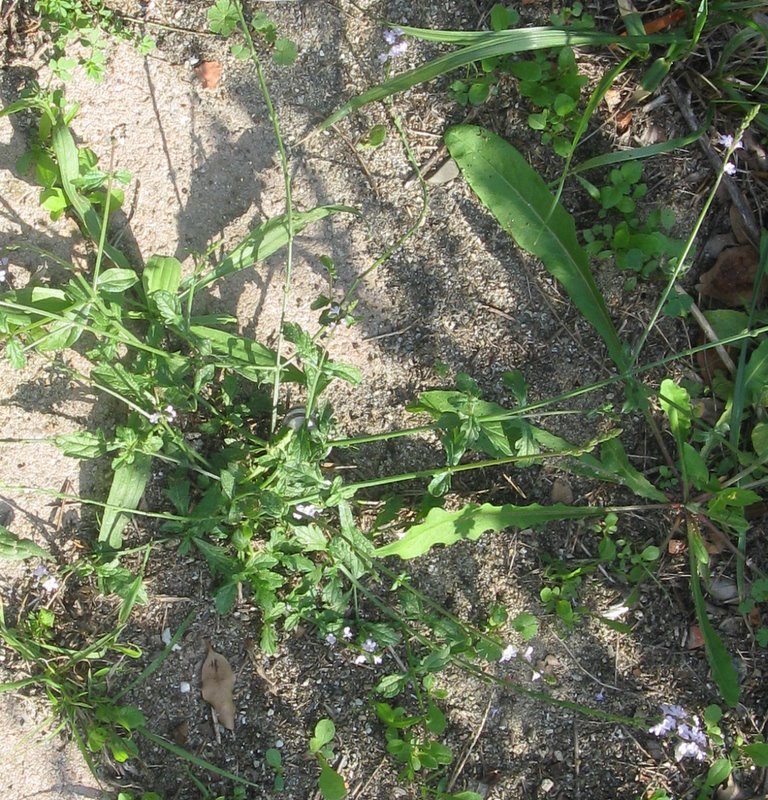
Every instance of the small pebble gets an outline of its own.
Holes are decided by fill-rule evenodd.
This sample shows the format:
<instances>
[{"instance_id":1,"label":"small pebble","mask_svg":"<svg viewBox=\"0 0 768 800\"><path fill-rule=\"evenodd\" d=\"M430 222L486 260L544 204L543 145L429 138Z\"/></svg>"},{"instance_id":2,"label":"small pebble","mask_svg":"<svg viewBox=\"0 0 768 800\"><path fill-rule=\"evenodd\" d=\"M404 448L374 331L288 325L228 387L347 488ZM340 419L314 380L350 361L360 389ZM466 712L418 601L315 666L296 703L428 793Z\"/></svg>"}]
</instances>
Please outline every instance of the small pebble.
<instances>
[{"instance_id":1,"label":"small pebble","mask_svg":"<svg viewBox=\"0 0 768 800\"><path fill-rule=\"evenodd\" d=\"M546 794L550 792L554 787L554 783L550 778L545 778L540 785L540 789L542 793Z\"/></svg>"},{"instance_id":2,"label":"small pebble","mask_svg":"<svg viewBox=\"0 0 768 800\"><path fill-rule=\"evenodd\" d=\"M191 687L190 683L186 681L182 681L179 687L181 692L184 693L188 693L191 691Z\"/></svg>"}]
</instances>

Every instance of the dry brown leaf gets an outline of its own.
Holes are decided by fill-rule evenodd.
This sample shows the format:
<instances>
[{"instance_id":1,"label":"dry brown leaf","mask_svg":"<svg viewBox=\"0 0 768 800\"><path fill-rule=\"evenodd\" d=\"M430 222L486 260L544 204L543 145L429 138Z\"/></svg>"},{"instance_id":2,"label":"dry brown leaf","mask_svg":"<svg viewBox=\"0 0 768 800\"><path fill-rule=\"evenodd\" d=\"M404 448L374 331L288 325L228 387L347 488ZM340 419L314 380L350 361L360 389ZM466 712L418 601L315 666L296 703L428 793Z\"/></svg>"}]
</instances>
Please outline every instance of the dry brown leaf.
<instances>
[{"instance_id":1,"label":"dry brown leaf","mask_svg":"<svg viewBox=\"0 0 768 800\"><path fill-rule=\"evenodd\" d=\"M712 269L702 274L696 289L702 294L731 307L741 307L750 303L752 296L753 286L758 267L758 254L751 245L743 245L723 250ZM761 304L768 288L768 281L764 278L757 292L757 302Z\"/></svg>"},{"instance_id":2,"label":"dry brown leaf","mask_svg":"<svg viewBox=\"0 0 768 800\"><path fill-rule=\"evenodd\" d=\"M687 650L697 649L704 646L704 639L701 631L698 625L692 624L689 629L687 645Z\"/></svg>"},{"instance_id":3,"label":"dry brown leaf","mask_svg":"<svg viewBox=\"0 0 768 800\"><path fill-rule=\"evenodd\" d=\"M195 71L204 89L214 89L219 84L222 73L222 66L220 62L216 61L202 61L195 67Z\"/></svg>"},{"instance_id":4,"label":"dry brown leaf","mask_svg":"<svg viewBox=\"0 0 768 800\"><path fill-rule=\"evenodd\" d=\"M227 660L221 655L215 652L209 642L207 655L202 667L202 698L213 707L221 725L229 730L234 730L235 708L233 699L234 679L234 674Z\"/></svg>"},{"instance_id":5,"label":"dry brown leaf","mask_svg":"<svg viewBox=\"0 0 768 800\"><path fill-rule=\"evenodd\" d=\"M551 494L551 502L569 505L573 503L574 497L572 488L569 482L563 478L556 478L552 485Z\"/></svg>"},{"instance_id":6,"label":"dry brown leaf","mask_svg":"<svg viewBox=\"0 0 768 800\"><path fill-rule=\"evenodd\" d=\"M175 743L182 747L186 746L188 740L189 728L189 720L184 719L174 726L172 730L172 736Z\"/></svg>"},{"instance_id":7,"label":"dry brown leaf","mask_svg":"<svg viewBox=\"0 0 768 800\"><path fill-rule=\"evenodd\" d=\"M669 555L680 555L686 552L687 546L686 540L680 539L670 539L667 547Z\"/></svg>"}]
</instances>

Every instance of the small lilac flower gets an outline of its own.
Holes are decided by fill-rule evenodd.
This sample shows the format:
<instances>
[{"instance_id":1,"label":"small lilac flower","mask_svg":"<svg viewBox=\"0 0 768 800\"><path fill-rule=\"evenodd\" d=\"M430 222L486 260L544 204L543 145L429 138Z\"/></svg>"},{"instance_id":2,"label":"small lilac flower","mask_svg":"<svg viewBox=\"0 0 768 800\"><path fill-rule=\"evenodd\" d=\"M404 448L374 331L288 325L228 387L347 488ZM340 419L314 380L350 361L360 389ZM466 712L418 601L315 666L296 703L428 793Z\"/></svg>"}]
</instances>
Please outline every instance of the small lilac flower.
<instances>
[{"instance_id":1,"label":"small lilac flower","mask_svg":"<svg viewBox=\"0 0 768 800\"><path fill-rule=\"evenodd\" d=\"M59 582L55 576L49 576L42 584L42 588L46 591L50 593L56 591L59 587Z\"/></svg>"},{"instance_id":2,"label":"small lilac flower","mask_svg":"<svg viewBox=\"0 0 768 800\"><path fill-rule=\"evenodd\" d=\"M743 142L740 138L734 145L734 137L730 134L723 134L718 137L718 143L724 147L728 149L732 148L735 149L743 149Z\"/></svg>"},{"instance_id":3,"label":"small lilac flower","mask_svg":"<svg viewBox=\"0 0 768 800\"><path fill-rule=\"evenodd\" d=\"M649 729L649 733L660 738L665 736L668 733L674 729L676 724L674 718L666 715L663 721L654 726Z\"/></svg>"},{"instance_id":4,"label":"small lilac flower","mask_svg":"<svg viewBox=\"0 0 768 800\"><path fill-rule=\"evenodd\" d=\"M685 719L688 717L688 713L679 705L661 704L661 709L665 716L670 716L677 719Z\"/></svg>"},{"instance_id":5,"label":"small lilac flower","mask_svg":"<svg viewBox=\"0 0 768 800\"><path fill-rule=\"evenodd\" d=\"M705 759L707 755L705 750L700 747L697 743L693 742L681 741L675 746L675 758L678 762L686 758L694 758L697 760L701 761Z\"/></svg>"},{"instance_id":6,"label":"small lilac flower","mask_svg":"<svg viewBox=\"0 0 768 800\"><path fill-rule=\"evenodd\" d=\"M735 163L729 162L725 165L724 170L725 174L732 176L736 173L737 169Z\"/></svg>"},{"instance_id":7,"label":"small lilac flower","mask_svg":"<svg viewBox=\"0 0 768 800\"><path fill-rule=\"evenodd\" d=\"M296 505L292 514L293 519L298 521L308 519L313 519L320 513L318 508L311 504L302 504L300 503Z\"/></svg>"},{"instance_id":8,"label":"small lilac flower","mask_svg":"<svg viewBox=\"0 0 768 800\"><path fill-rule=\"evenodd\" d=\"M35 568L33 572L33 576L39 579L45 577L49 574L47 568L42 563Z\"/></svg>"},{"instance_id":9,"label":"small lilac flower","mask_svg":"<svg viewBox=\"0 0 768 800\"><path fill-rule=\"evenodd\" d=\"M383 64L390 60L400 57L407 51L408 43L402 39L404 32L398 27L393 29L388 29L383 32L383 37L386 43L390 46L387 52L381 53L378 57L379 62Z\"/></svg>"},{"instance_id":10,"label":"small lilac flower","mask_svg":"<svg viewBox=\"0 0 768 800\"><path fill-rule=\"evenodd\" d=\"M349 626L345 626L342 631L342 637L348 641L352 639L354 634Z\"/></svg>"},{"instance_id":11,"label":"small lilac flower","mask_svg":"<svg viewBox=\"0 0 768 800\"><path fill-rule=\"evenodd\" d=\"M512 645L508 645L503 651L499 659L499 663L509 662L518 655L518 649Z\"/></svg>"},{"instance_id":12,"label":"small lilac flower","mask_svg":"<svg viewBox=\"0 0 768 800\"><path fill-rule=\"evenodd\" d=\"M149 422L153 425L157 424L160 420L161 416L159 412L154 412L148 415L148 417Z\"/></svg>"},{"instance_id":13,"label":"small lilac flower","mask_svg":"<svg viewBox=\"0 0 768 800\"><path fill-rule=\"evenodd\" d=\"M378 647L378 645L375 640L368 638L362 645L362 649L368 653L372 653L376 651Z\"/></svg>"},{"instance_id":14,"label":"small lilac flower","mask_svg":"<svg viewBox=\"0 0 768 800\"><path fill-rule=\"evenodd\" d=\"M382 657L379 655L374 655L373 658L373 663L376 665L380 665L382 662Z\"/></svg>"},{"instance_id":15,"label":"small lilac flower","mask_svg":"<svg viewBox=\"0 0 768 800\"><path fill-rule=\"evenodd\" d=\"M173 406L169 404L164 409L167 421L170 423L174 422L177 416L177 413Z\"/></svg>"},{"instance_id":16,"label":"small lilac flower","mask_svg":"<svg viewBox=\"0 0 768 800\"><path fill-rule=\"evenodd\" d=\"M605 696L604 691L601 689L596 695L595 697L596 701L600 702L604 702Z\"/></svg>"},{"instance_id":17,"label":"small lilac flower","mask_svg":"<svg viewBox=\"0 0 768 800\"><path fill-rule=\"evenodd\" d=\"M385 29L383 33L383 37L386 43L390 45L395 45L403 35L403 30L397 27L392 29Z\"/></svg>"},{"instance_id":18,"label":"small lilac flower","mask_svg":"<svg viewBox=\"0 0 768 800\"><path fill-rule=\"evenodd\" d=\"M523 656L524 660L528 662L529 664L532 663L533 647L529 646L523 654Z\"/></svg>"},{"instance_id":19,"label":"small lilac flower","mask_svg":"<svg viewBox=\"0 0 768 800\"><path fill-rule=\"evenodd\" d=\"M361 665L365 664L367 660L365 656L361 654L362 655L358 655L354 660L355 665Z\"/></svg>"},{"instance_id":20,"label":"small lilac flower","mask_svg":"<svg viewBox=\"0 0 768 800\"><path fill-rule=\"evenodd\" d=\"M337 641L337 637L331 632L330 631L325 638L326 643L331 646L335 645Z\"/></svg>"}]
</instances>

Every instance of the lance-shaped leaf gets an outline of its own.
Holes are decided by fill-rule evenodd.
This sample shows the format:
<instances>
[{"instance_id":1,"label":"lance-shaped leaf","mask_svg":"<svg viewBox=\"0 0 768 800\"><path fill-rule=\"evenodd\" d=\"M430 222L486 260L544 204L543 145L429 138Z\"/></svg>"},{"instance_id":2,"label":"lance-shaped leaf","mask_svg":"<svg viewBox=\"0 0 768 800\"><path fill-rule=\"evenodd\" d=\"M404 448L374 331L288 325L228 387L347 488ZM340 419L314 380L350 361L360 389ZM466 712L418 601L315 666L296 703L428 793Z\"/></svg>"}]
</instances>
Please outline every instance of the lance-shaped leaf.
<instances>
[{"instance_id":1,"label":"lance-shaped leaf","mask_svg":"<svg viewBox=\"0 0 768 800\"><path fill-rule=\"evenodd\" d=\"M520 528L537 527L553 521L605 516L605 509L593 507L574 507L561 504L517 506L508 504L502 506L469 504L456 512L433 507L423 522L410 528L401 539L376 549L375 556L382 557L396 555L403 559L411 559L423 555L436 545L450 545L463 540L475 540L488 531L497 532L506 528Z\"/></svg>"},{"instance_id":2,"label":"lance-shaped leaf","mask_svg":"<svg viewBox=\"0 0 768 800\"><path fill-rule=\"evenodd\" d=\"M603 339L614 362L622 372L628 367L628 360L603 298L590 271L587 254L577 241L574 219L561 204L556 202L543 180L514 147L499 137L480 127L468 125L458 125L449 129L445 136L446 146L473 190L520 247L541 260L548 271L558 280L582 315L592 324Z\"/></svg>"},{"instance_id":3,"label":"lance-shaped leaf","mask_svg":"<svg viewBox=\"0 0 768 800\"><path fill-rule=\"evenodd\" d=\"M132 463L122 463L115 471L99 533L98 539L109 547L116 550L120 548L122 543L122 532L130 518L130 511L137 509L150 475L152 456L136 451Z\"/></svg>"}]
</instances>

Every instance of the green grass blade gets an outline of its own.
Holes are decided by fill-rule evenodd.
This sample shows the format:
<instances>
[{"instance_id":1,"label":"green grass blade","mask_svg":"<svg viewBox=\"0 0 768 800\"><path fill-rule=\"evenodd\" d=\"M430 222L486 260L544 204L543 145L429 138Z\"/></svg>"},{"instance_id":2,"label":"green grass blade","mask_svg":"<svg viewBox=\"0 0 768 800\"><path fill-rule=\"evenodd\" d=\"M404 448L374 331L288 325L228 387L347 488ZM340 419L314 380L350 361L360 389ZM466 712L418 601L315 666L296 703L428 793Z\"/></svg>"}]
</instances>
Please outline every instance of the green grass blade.
<instances>
[{"instance_id":1,"label":"green grass blade","mask_svg":"<svg viewBox=\"0 0 768 800\"><path fill-rule=\"evenodd\" d=\"M685 136L652 145L607 153L589 159L574 166L570 170L571 175L630 161L644 159L670 152L676 149L681 149L697 141L708 129L708 125L699 128L692 133Z\"/></svg>"},{"instance_id":2,"label":"green grass blade","mask_svg":"<svg viewBox=\"0 0 768 800\"><path fill-rule=\"evenodd\" d=\"M554 198L542 179L515 148L498 136L476 126L458 125L449 129L445 136L446 145L473 190L520 247L540 259L546 268L563 286L574 304L602 337L612 359L622 372L627 368L628 360L603 298L592 276L586 252L578 243L574 218Z\"/></svg>"},{"instance_id":3,"label":"green grass blade","mask_svg":"<svg viewBox=\"0 0 768 800\"><path fill-rule=\"evenodd\" d=\"M577 507L558 504L543 506L536 504L525 506L506 505L500 506L470 504L457 511L446 511L441 508L433 508L428 514L424 522L410 528L402 538L375 550L375 556L382 557L394 555L407 560L423 555L436 545L450 545L463 540L474 541L488 531L496 532L509 527L522 528L535 527L554 521L569 519L581 519L605 515L605 509L594 507Z\"/></svg>"},{"instance_id":4,"label":"green grass blade","mask_svg":"<svg viewBox=\"0 0 768 800\"><path fill-rule=\"evenodd\" d=\"M218 264L210 275L195 282L196 288L201 288L229 274L239 271L267 258L288 244L290 237L290 230L286 213L267 220L256 228L230 253ZM356 209L345 205L334 204L319 206L307 212L293 212L291 221L294 235L302 231L307 225L321 220L333 214L342 213L359 214ZM188 290L188 281L185 281L184 288Z\"/></svg>"},{"instance_id":5,"label":"green grass blade","mask_svg":"<svg viewBox=\"0 0 768 800\"><path fill-rule=\"evenodd\" d=\"M125 510L137 508L149 479L152 460L152 456L136 451L132 463L123 463L115 470L105 512L101 523L98 540L114 550L120 549L122 542L122 532L130 517Z\"/></svg>"},{"instance_id":6,"label":"green grass blade","mask_svg":"<svg viewBox=\"0 0 768 800\"><path fill-rule=\"evenodd\" d=\"M568 31L545 27L539 27L493 32L432 31L400 26L404 33L426 40L465 44L466 46L438 57L418 67L396 76L350 100L318 125L317 131L325 130L354 111L369 103L382 100L392 95L477 61L522 52L560 47L614 44L631 48L640 44L667 42L674 40L670 35L631 37L622 37L607 33L583 31Z\"/></svg>"},{"instance_id":7,"label":"green grass blade","mask_svg":"<svg viewBox=\"0 0 768 800\"><path fill-rule=\"evenodd\" d=\"M696 553L705 551L698 532L689 524L688 531L691 574L691 588L695 611L713 677L726 703L734 708L738 703L740 691L737 673L732 660L721 640L708 619L705 602L701 587L699 570L700 566Z\"/></svg>"}]
</instances>

